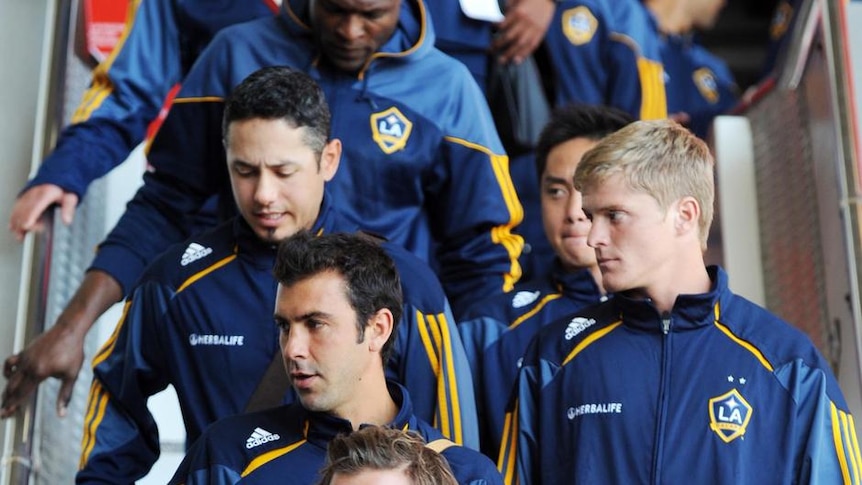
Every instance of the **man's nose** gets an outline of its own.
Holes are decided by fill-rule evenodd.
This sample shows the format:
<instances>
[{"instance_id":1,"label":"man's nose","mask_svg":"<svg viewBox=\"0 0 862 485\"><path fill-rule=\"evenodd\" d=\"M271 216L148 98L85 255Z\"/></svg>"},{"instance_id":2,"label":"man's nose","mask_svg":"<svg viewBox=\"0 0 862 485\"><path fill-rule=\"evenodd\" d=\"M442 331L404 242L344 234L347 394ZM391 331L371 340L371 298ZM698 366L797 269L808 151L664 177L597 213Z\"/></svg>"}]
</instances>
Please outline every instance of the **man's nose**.
<instances>
[{"instance_id":1,"label":"man's nose","mask_svg":"<svg viewBox=\"0 0 862 485\"><path fill-rule=\"evenodd\" d=\"M347 15L338 25L336 30L341 38L348 42L352 42L362 37L364 31L362 19L357 15Z\"/></svg>"}]
</instances>

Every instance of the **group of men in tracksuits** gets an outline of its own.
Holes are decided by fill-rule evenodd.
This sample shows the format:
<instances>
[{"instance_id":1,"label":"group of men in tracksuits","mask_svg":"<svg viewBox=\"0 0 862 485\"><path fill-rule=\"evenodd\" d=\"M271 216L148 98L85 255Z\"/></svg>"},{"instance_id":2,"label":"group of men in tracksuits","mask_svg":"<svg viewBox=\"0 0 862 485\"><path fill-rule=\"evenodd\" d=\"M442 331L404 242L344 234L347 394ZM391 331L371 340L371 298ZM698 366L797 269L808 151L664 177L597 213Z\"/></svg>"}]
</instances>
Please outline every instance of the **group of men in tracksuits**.
<instances>
[{"instance_id":1,"label":"group of men in tracksuits","mask_svg":"<svg viewBox=\"0 0 862 485\"><path fill-rule=\"evenodd\" d=\"M513 232L524 216L520 189L546 191L547 161L556 147L581 137L595 144L630 121L621 112L613 129L548 138L537 168L528 178L513 180L481 86L489 55L476 53L492 39L491 24L441 12L444 2L382 0L369 6L338 0L191 4L187 2L144 0L132 4L134 20L114 56L99 68L74 123L28 188L51 183L82 198L89 182L114 167L142 135L168 90L182 79L182 86L149 150L146 181L100 249L90 270L109 274L128 298L117 330L96 357L79 474L80 482L132 481L145 474L158 456L158 432L145 400L171 383L177 390L190 445L212 422L246 410L273 360L280 360L279 329L271 324L278 283L270 276L278 245L254 232L246 214L235 215L236 189L225 152L230 123L225 110L237 85L262 68L282 65L307 74L323 90L331 115L329 138L341 141L340 164L313 205L310 229L315 234L364 231L380 235L401 276L403 311L386 371L389 393L401 409L390 425L420 430L430 440L439 432L462 447L449 464L478 460L466 448L480 449L496 461L507 482L674 481L699 468L707 479L746 479L766 471L765 460L788 477L841 476L860 460L847 426L825 441L820 435L851 419L833 376L814 348L780 321L729 292L723 270L710 269L710 291L680 299L671 316L656 315L650 303L605 291L594 262L568 265L557 246L535 281L518 284L523 241L553 236L547 227ZM582 102L614 106L639 119L677 118L703 137L713 116L735 103L734 85L726 66L696 44L689 33L662 33L654 14L639 1L562 0L555 5L544 36L556 84L555 105ZM221 434L243 435L252 422L241 418L208 435L183 464L175 480L191 479L210 458L231 470L218 478L228 483L259 480L288 469L312 478L321 456L305 459L281 446L288 435L320 446L350 425L323 416L301 417L303 405L294 404L283 423L269 411L266 430L243 455L217 459ZM457 477L498 482L497 473L479 466ZM194 235L208 207L224 223ZM264 455L284 460L279 467L242 470ZM364 45L344 47L351 30L364 29ZM679 416L708 417L694 434ZM284 387L282 403L291 403L296 395ZM773 429L776 423L798 422L793 429ZM297 127L313 126L314 119L295 119ZM566 218L582 219L580 205ZM438 42L463 64L434 47ZM151 59L164 68L157 77ZM610 115L603 109L590 122ZM770 420L757 420L767 407Z\"/></svg>"}]
</instances>

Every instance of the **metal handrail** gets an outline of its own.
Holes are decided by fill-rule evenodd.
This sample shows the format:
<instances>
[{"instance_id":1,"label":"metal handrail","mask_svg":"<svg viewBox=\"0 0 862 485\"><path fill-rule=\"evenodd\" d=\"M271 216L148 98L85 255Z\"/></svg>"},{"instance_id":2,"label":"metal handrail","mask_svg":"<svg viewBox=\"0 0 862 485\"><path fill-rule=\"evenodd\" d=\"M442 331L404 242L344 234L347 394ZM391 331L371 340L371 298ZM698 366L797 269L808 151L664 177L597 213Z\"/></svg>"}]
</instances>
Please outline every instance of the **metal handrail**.
<instances>
[{"instance_id":1,"label":"metal handrail","mask_svg":"<svg viewBox=\"0 0 862 485\"><path fill-rule=\"evenodd\" d=\"M74 14L77 10L78 1L49 0L46 5L45 30L40 71L40 85L37 112L37 120L32 153L32 165L34 170L54 146L62 128L66 70L69 48L72 42ZM50 212L45 216L43 233L28 234L23 249L21 278L15 334L14 351L18 352L28 342L44 331L46 322L48 286L53 235L53 216ZM5 440L6 455L2 461L2 472L3 482L13 485L28 484L38 471L38 415L37 400L38 392L34 394L18 411L7 426Z\"/></svg>"},{"instance_id":2,"label":"metal handrail","mask_svg":"<svg viewBox=\"0 0 862 485\"><path fill-rule=\"evenodd\" d=\"M840 188L841 210L847 214L843 219L847 252L849 286L851 294L848 300L852 317L854 333L846 336L848 348L854 348L857 368L862 369L862 344L860 328L862 328L862 273L858 264L862 257L862 215L860 211L859 198L862 191L859 165L862 161L857 158L859 153L856 126L862 113L854 113L852 76L849 63L847 30L849 26L846 17L846 5L841 2L833 2L823 1L825 21L824 25L828 57L831 61L830 66L830 80L835 90L833 105L839 131L837 153L839 157L838 170L844 185ZM858 384L862 389L862 373Z\"/></svg>"}]
</instances>

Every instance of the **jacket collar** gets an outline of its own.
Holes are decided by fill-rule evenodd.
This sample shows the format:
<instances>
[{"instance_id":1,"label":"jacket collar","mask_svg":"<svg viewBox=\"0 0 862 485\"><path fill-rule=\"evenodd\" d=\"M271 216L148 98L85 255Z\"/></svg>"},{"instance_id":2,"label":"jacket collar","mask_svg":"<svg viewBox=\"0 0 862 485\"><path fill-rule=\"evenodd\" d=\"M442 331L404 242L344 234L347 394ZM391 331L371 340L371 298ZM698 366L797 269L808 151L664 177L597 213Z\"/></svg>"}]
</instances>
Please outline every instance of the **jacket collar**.
<instances>
[{"instance_id":1,"label":"jacket collar","mask_svg":"<svg viewBox=\"0 0 862 485\"><path fill-rule=\"evenodd\" d=\"M255 267L266 269L272 269L274 265L277 245L263 241L255 234L242 216L236 215L232 221L234 235L236 240L236 252L239 258Z\"/></svg>"},{"instance_id":2,"label":"jacket collar","mask_svg":"<svg viewBox=\"0 0 862 485\"><path fill-rule=\"evenodd\" d=\"M277 251L277 244L261 241L241 216L235 216L233 223L233 230L237 243L237 253L244 260L257 267L263 267L269 269L273 268ZM351 232L356 231L343 218L337 210L330 202L331 197L325 189L324 196L321 203L319 215L310 232L317 235L335 232Z\"/></svg>"},{"instance_id":3,"label":"jacket collar","mask_svg":"<svg viewBox=\"0 0 862 485\"><path fill-rule=\"evenodd\" d=\"M584 269L573 272L567 272L558 259L555 259L551 275L552 282L562 293L567 298L578 301L588 301L594 303L600 301L602 294L592 275L588 269Z\"/></svg>"},{"instance_id":4,"label":"jacket collar","mask_svg":"<svg viewBox=\"0 0 862 485\"><path fill-rule=\"evenodd\" d=\"M435 36L431 20L423 0L402 0L401 9L397 26L391 38L374 54L369 58L366 64L359 72L358 78L362 79L375 65L375 61L383 59L401 60L409 62L423 57L434 48ZM296 36L303 37L308 41L313 43L312 30L310 16L310 0L285 0L282 4L282 19L291 33ZM314 57L319 58L320 54L318 51ZM320 63L315 59L315 65Z\"/></svg>"},{"instance_id":5,"label":"jacket collar","mask_svg":"<svg viewBox=\"0 0 862 485\"><path fill-rule=\"evenodd\" d=\"M354 430L351 422L327 413L307 411L307 438L309 442L325 447L337 435L350 433ZM416 419L413 413L412 403L406 389L393 381L387 381L387 386L391 397L399 408L398 415L386 426L399 429L416 429ZM360 427L366 424L360 423Z\"/></svg>"},{"instance_id":6,"label":"jacket collar","mask_svg":"<svg viewBox=\"0 0 862 485\"><path fill-rule=\"evenodd\" d=\"M645 330L661 332L663 319L670 316L670 331L675 332L694 329L710 325L716 321L720 300L731 295L730 291L727 285L727 276L723 269L717 266L711 266L707 268L712 284L712 288L709 292L700 294L679 295L669 315L662 316L649 299L633 299L626 296L622 293L615 294L612 304L616 307L625 325Z\"/></svg>"},{"instance_id":7,"label":"jacket collar","mask_svg":"<svg viewBox=\"0 0 862 485\"><path fill-rule=\"evenodd\" d=\"M347 222L335 206L331 205L331 197L326 189L325 190L318 217L312 229L312 233L317 235L338 232L353 232L358 229L351 224Z\"/></svg>"}]
</instances>

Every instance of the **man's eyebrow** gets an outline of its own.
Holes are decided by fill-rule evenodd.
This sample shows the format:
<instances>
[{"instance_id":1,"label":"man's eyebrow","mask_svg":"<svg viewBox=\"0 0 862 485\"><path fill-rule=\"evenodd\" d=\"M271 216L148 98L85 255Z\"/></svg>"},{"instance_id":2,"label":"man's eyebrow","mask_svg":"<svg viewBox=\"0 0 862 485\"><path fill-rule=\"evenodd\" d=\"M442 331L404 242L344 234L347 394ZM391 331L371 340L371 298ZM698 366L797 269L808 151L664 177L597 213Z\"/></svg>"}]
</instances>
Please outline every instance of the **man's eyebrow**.
<instances>
[{"instance_id":1,"label":"man's eyebrow","mask_svg":"<svg viewBox=\"0 0 862 485\"><path fill-rule=\"evenodd\" d=\"M562 177L558 177L550 175L546 175L542 178L542 182L545 183L565 184L569 182L571 182L567 179Z\"/></svg>"},{"instance_id":2,"label":"man's eyebrow","mask_svg":"<svg viewBox=\"0 0 862 485\"><path fill-rule=\"evenodd\" d=\"M312 311L298 316L294 318L289 318L279 314L275 314L274 317L276 321L288 323L295 322L302 322L307 321L313 319L323 319L330 318L332 314L322 311Z\"/></svg>"},{"instance_id":3,"label":"man's eyebrow","mask_svg":"<svg viewBox=\"0 0 862 485\"><path fill-rule=\"evenodd\" d=\"M287 166L298 166L302 163L293 160L285 159L287 160L282 160L272 163L263 163L262 166L266 168L279 168ZM233 165L241 165L251 167L256 167L260 166L260 164L249 162L241 158L234 158L229 162Z\"/></svg>"}]
</instances>

